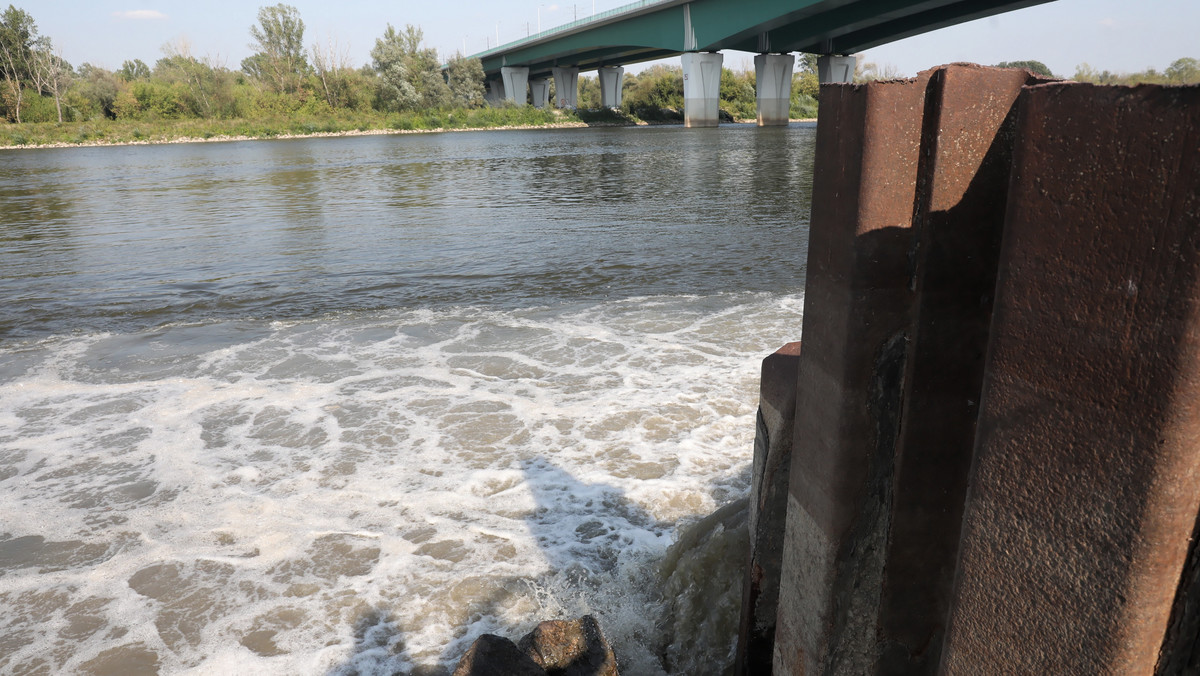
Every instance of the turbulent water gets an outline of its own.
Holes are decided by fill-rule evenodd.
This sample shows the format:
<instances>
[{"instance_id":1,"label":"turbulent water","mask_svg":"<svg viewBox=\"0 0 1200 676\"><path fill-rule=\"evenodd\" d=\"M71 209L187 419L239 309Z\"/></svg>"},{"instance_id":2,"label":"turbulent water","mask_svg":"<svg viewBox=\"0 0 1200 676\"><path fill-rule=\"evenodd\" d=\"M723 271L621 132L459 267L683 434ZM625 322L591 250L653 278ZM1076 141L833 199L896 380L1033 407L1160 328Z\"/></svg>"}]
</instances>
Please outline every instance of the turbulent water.
<instances>
[{"instance_id":1,"label":"turbulent water","mask_svg":"<svg viewBox=\"0 0 1200 676\"><path fill-rule=\"evenodd\" d=\"M0 622L0 673L427 674L452 665L480 632L519 637L541 619L597 614L629 674L705 673L662 644L691 645L706 620L664 609L657 569L683 528L747 494L760 358L800 333L814 128L548 130L7 152L0 156ZM676 600L713 592L674 578L669 595ZM719 664L729 645L708 647Z\"/></svg>"}]
</instances>

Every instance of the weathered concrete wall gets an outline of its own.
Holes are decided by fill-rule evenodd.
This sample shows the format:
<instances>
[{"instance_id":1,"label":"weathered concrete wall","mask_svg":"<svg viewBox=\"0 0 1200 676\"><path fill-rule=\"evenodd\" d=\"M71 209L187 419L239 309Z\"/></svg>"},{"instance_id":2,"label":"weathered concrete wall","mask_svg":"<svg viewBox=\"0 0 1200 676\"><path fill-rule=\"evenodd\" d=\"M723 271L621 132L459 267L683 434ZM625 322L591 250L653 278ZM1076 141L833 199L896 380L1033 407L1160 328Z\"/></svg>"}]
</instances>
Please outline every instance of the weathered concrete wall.
<instances>
[{"instance_id":1,"label":"weathered concrete wall","mask_svg":"<svg viewBox=\"0 0 1200 676\"><path fill-rule=\"evenodd\" d=\"M775 674L876 673L1191 673L1200 661L1200 550L1188 542L1200 521L1200 88L1098 88L1070 83L1049 84L1028 72L953 65L905 81L828 87L822 90L803 331L772 664ZM744 609L739 673L764 673L761 648L771 642L753 605ZM748 602L762 604L771 547L759 542L745 590ZM756 485L766 481L756 461Z\"/></svg>"},{"instance_id":2,"label":"weathered concrete wall","mask_svg":"<svg viewBox=\"0 0 1200 676\"><path fill-rule=\"evenodd\" d=\"M1152 673L1157 663L1200 502L1200 88L1104 88L1072 83L1029 88L1022 95L1017 144L974 469L966 509L956 595L944 664L947 672Z\"/></svg>"}]
</instances>

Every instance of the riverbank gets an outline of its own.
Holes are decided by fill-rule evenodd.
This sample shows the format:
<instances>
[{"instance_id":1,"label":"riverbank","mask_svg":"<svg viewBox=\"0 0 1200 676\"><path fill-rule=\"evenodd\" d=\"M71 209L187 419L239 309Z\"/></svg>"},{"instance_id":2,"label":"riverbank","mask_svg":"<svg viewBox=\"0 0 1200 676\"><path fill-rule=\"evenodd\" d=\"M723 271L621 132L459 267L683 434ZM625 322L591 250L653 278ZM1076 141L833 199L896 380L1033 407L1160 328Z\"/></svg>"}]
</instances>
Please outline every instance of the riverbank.
<instances>
[{"instance_id":1,"label":"riverbank","mask_svg":"<svg viewBox=\"0 0 1200 676\"><path fill-rule=\"evenodd\" d=\"M502 129L542 128L645 124L641 120L619 111L579 111L541 110L528 107L491 108L412 112L386 115L373 112L333 117L282 116L263 119L223 119L97 120L80 123L42 123L10 124L0 127L0 148L52 148L112 145L143 145L171 143L219 142L258 139L276 139Z\"/></svg>"},{"instance_id":2,"label":"riverbank","mask_svg":"<svg viewBox=\"0 0 1200 676\"><path fill-rule=\"evenodd\" d=\"M270 139L290 139L495 130L575 128L585 127L681 125L681 120L644 120L620 110L561 111L526 108L491 108L468 111L413 113L389 117L377 116L326 119L286 118L263 120L166 120L144 121L104 120L81 123L40 123L10 124L0 127L0 150L146 145L240 141ZM792 122L812 122L816 119L805 119Z\"/></svg>"},{"instance_id":3,"label":"riverbank","mask_svg":"<svg viewBox=\"0 0 1200 676\"><path fill-rule=\"evenodd\" d=\"M226 142L272 139L278 140L312 138L435 133L469 131L556 128L571 128L593 126L583 122L557 122L553 123L526 125L507 125L484 127L443 128L421 129L373 129L302 133L282 133L255 135L246 134L230 135L222 134L210 136L183 136L133 140L113 140L98 138L77 142L60 141L48 143L0 146L0 150L39 149L110 146L126 146L191 143Z\"/></svg>"}]
</instances>

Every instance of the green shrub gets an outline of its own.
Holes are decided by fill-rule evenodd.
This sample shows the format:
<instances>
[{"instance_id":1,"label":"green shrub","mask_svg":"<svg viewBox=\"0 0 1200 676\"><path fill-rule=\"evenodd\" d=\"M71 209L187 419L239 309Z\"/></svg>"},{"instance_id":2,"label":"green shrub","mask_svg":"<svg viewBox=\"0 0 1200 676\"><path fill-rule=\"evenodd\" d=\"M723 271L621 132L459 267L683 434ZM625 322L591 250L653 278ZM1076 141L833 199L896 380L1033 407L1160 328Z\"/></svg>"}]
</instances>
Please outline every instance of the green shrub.
<instances>
[{"instance_id":1,"label":"green shrub","mask_svg":"<svg viewBox=\"0 0 1200 676\"><path fill-rule=\"evenodd\" d=\"M21 113L22 122L29 123L57 122L58 117L57 110L53 98L39 95L31 90L25 90Z\"/></svg>"},{"instance_id":2,"label":"green shrub","mask_svg":"<svg viewBox=\"0 0 1200 676\"><path fill-rule=\"evenodd\" d=\"M173 85L151 80L145 81L140 80L131 83L131 91L140 111L151 118L177 119L184 116L185 106L183 100L187 93L182 86L177 84Z\"/></svg>"},{"instance_id":3,"label":"green shrub","mask_svg":"<svg viewBox=\"0 0 1200 676\"><path fill-rule=\"evenodd\" d=\"M790 104L789 113L789 117L793 119L807 119L816 118L819 105L816 99L806 94L793 91Z\"/></svg>"}]
</instances>

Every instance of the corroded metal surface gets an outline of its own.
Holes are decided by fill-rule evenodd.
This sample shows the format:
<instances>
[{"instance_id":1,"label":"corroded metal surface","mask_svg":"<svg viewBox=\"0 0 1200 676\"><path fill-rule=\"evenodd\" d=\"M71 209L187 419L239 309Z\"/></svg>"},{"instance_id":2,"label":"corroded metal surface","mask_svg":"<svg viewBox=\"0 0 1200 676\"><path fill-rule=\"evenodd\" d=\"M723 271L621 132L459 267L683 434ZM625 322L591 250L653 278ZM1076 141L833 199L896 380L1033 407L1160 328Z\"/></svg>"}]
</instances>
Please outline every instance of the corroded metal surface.
<instances>
[{"instance_id":1,"label":"corroded metal surface","mask_svg":"<svg viewBox=\"0 0 1200 676\"><path fill-rule=\"evenodd\" d=\"M1200 502L1200 129L1200 88L1104 88L1081 84L1051 84L1023 91L978 435L977 456L966 505L956 595L942 664L946 673L1152 673L1157 663Z\"/></svg>"},{"instance_id":2,"label":"corroded metal surface","mask_svg":"<svg viewBox=\"0 0 1200 676\"><path fill-rule=\"evenodd\" d=\"M792 453L797 380L801 343L792 341L762 361L749 514L750 549L743 589L742 608L734 673L745 675L770 673L776 622L789 473Z\"/></svg>"},{"instance_id":3,"label":"corroded metal surface","mask_svg":"<svg viewBox=\"0 0 1200 676\"><path fill-rule=\"evenodd\" d=\"M1017 99L1024 85L1046 81L1022 70L1003 70L957 63L935 70L928 82L913 220L912 285L916 293L903 393L901 432L896 451L888 547L879 618L879 673L932 674L938 669L957 556L964 497L972 455L1011 162Z\"/></svg>"},{"instance_id":4,"label":"corroded metal surface","mask_svg":"<svg viewBox=\"0 0 1200 676\"><path fill-rule=\"evenodd\" d=\"M899 82L825 86L821 92L818 129L800 373L774 663L775 674L822 673L828 667L861 674L870 664L886 533L892 455L899 422L899 390L896 381L902 372L911 298L908 257L926 74L917 79Z\"/></svg>"}]
</instances>

